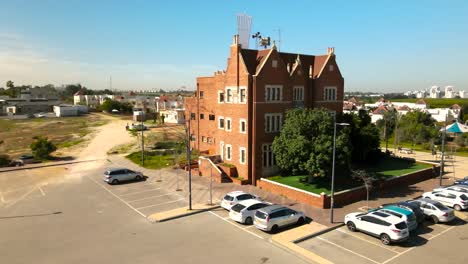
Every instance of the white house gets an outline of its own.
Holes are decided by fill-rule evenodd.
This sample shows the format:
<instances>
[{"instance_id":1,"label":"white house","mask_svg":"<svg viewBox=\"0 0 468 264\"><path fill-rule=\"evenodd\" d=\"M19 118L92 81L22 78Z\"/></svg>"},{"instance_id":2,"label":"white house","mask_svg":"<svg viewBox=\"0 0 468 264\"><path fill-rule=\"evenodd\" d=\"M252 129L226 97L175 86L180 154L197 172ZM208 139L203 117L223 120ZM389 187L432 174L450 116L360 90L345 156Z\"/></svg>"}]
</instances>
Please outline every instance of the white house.
<instances>
[{"instance_id":1,"label":"white house","mask_svg":"<svg viewBox=\"0 0 468 264\"><path fill-rule=\"evenodd\" d=\"M160 113L161 116L164 115L164 121L165 123L184 124L185 122L185 113L184 109L170 109L168 110L161 110Z\"/></svg>"},{"instance_id":2,"label":"white house","mask_svg":"<svg viewBox=\"0 0 468 264\"><path fill-rule=\"evenodd\" d=\"M432 86L430 89L430 98L439 98L441 97L441 93L440 88L439 86Z\"/></svg>"},{"instance_id":3,"label":"white house","mask_svg":"<svg viewBox=\"0 0 468 264\"><path fill-rule=\"evenodd\" d=\"M456 94L455 90L453 86L446 86L445 89L445 98L455 98Z\"/></svg>"},{"instance_id":4,"label":"white house","mask_svg":"<svg viewBox=\"0 0 468 264\"><path fill-rule=\"evenodd\" d=\"M61 104L53 107L54 112L57 117L76 116L83 114L88 112L88 107L83 105L73 105Z\"/></svg>"}]
</instances>

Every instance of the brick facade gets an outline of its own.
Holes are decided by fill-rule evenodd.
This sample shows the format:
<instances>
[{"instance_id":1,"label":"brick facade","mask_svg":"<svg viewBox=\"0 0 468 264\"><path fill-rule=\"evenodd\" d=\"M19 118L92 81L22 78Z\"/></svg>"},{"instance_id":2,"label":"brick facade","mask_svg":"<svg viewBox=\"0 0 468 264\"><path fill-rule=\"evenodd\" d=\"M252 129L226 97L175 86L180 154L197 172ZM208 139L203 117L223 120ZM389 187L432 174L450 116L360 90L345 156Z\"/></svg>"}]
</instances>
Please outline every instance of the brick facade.
<instances>
[{"instance_id":1,"label":"brick facade","mask_svg":"<svg viewBox=\"0 0 468 264\"><path fill-rule=\"evenodd\" d=\"M227 61L227 67L225 71L217 71L213 76L197 78L197 92L195 97L186 99L186 116L191 126L190 133L194 136L191 142L192 147L201 151L207 151L211 155L220 155L225 163L235 164L239 176L255 185L259 178L277 173L277 168L274 164L273 154L269 151L269 146L278 134L284 121L284 113L289 109L296 107L322 107L337 111L342 111L344 81L337 65L333 48L329 48L326 55L316 56L278 52L273 44L272 49L260 50L243 49L234 35L234 41L230 48L230 55ZM219 126L221 117L224 121L223 127ZM220 100L220 93L225 100ZM245 128L245 132L241 132L241 128ZM241 126L241 121L246 123Z\"/></svg>"}]
</instances>

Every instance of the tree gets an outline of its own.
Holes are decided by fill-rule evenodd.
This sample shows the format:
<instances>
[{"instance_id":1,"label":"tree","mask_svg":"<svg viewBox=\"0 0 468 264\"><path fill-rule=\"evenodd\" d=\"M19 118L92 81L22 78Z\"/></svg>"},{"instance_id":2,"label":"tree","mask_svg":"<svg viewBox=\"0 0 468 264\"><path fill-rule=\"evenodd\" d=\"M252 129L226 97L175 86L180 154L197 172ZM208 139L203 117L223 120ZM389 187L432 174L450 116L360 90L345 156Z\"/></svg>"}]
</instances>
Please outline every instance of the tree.
<instances>
[{"instance_id":1,"label":"tree","mask_svg":"<svg viewBox=\"0 0 468 264\"><path fill-rule=\"evenodd\" d=\"M35 141L30 145L30 147L35 158L40 160L49 158L50 153L54 152L57 149L55 145L50 141L49 141L47 137L34 137Z\"/></svg>"},{"instance_id":2,"label":"tree","mask_svg":"<svg viewBox=\"0 0 468 264\"><path fill-rule=\"evenodd\" d=\"M386 145L386 150L387 152L388 148L389 135L393 134L393 133L395 129L397 117L397 113L396 110L390 110L386 112L385 112L383 116L383 119L378 120L376 124L379 129L380 129L382 137L385 141Z\"/></svg>"},{"instance_id":3,"label":"tree","mask_svg":"<svg viewBox=\"0 0 468 264\"><path fill-rule=\"evenodd\" d=\"M369 193L373 186L373 183L376 179L375 174L368 172L364 170L353 170L352 173L352 177L355 179L361 180L363 182L366 189L367 194L366 199L367 203L367 207L369 210Z\"/></svg>"},{"instance_id":4,"label":"tree","mask_svg":"<svg viewBox=\"0 0 468 264\"><path fill-rule=\"evenodd\" d=\"M6 82L6 86L8 89L12 89L16 86L14 86L14 82L10 80Z\"/></svg>"},{"instance_id":5,"label":"tree","mask_svg":"<svg viewBox=\"0 0 468 264\"><path fill-rule=\"evenodd\" d=\"M421 143L430 142L434 141L438 136L438 128L436 125L436 121L427 113L419 111L412 111L401 117L401 121L399 121L399 137L404 141L408 141L414 144L413 145Z\"/></svg>"},{"instance_id":6,"label":"tree","mask_svg":"<svg viewBox=\"0 0 468 264\"><path fill-rule=\"evenodd\" d=\"M333 118L327 110L321 109L292 109L287 112L285 121L280 135L275 138L273 142L273 151L275 154L276 162L283 172L290 173L296 175L307 173L309 182L313 181L315 177L327 177L331 175L333 143ZM336 160L337 172L341 169L347 169L349 165L349 157L350 151L347 133L343 133L343 129L337 132L336 147Z\"/></svg>"},{"instance_id":7,"label":"tree","mask_svg":"<svg viewBox=\"0 0 468 264\"><path fill-rule=\"evenodd\" d=\"M347 114L343 114L340 118L340 122L344 122L349 124L349 136L351 148L351 160L354 162L366 162L373 159L378 157L378 155L373 155L379 151L380 141L379 131L375 125L371 123L371 119L368 113L364 110L360 110L357 115L353 113Z\"/></svg>"}]
</instances>

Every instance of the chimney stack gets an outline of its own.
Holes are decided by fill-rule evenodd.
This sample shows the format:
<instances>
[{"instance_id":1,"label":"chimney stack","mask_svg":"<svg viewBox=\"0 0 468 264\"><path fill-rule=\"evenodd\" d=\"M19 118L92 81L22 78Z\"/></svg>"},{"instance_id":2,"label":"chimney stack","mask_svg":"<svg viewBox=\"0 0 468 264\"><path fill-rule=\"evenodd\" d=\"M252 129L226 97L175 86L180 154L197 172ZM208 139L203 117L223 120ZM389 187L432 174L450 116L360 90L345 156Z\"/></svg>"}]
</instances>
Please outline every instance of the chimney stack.
<instances>
[{"instance_id":1,"label":"chimney stack","mask_svg":"<svg viewBox=\"0 0 468 264\"><path fill-rule=\"evenodd\" d=\"M328 47L327 50L327 55L333 55L334 53L334 47Z\"/></svg>"},{"instance_id":2,"label":"chimney stack","mask_svg":"<svg viewBox=\"0 0 468 264\"><path fill-rule=\"evenodd\" d=\"M239 35L237 34L233 36L233 45L238 45L239 43Z\"/></svg>"}]
</instances>

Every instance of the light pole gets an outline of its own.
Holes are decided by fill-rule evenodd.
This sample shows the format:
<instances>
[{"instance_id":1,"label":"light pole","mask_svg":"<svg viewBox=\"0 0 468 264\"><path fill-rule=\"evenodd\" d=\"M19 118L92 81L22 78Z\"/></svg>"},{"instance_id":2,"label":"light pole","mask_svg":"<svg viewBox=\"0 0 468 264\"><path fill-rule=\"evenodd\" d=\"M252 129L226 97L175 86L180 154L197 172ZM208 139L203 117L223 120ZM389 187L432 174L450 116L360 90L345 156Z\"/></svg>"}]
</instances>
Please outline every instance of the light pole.
<instances>
[{"instance_id":1,"label":"light pole","mask_svg":"<svg viewBox=\"0 0 468 264\"><path fill-rule=\"evenodd\" d=\"M446 128L447 124L448 114L447 114L445 119L444 130L442 137L442 145L441 154L440 169L439 186L442 186L442 177L444 168L444 164L445 146Z\"/></svg>"},{"instance_id":2,"label":"light pole","mask_svg":"<svg viewBox=\"0 0 468 264\"><path fill-rule=\"evenodd\" d=\"M188 169L189 187L189 210L192 210L192 197L191 178L191 136L190 123L191 125L190 119L191 121L191 110L189 113L188 126L187 130L186 128L187 138L187 145L186 143L187 151L187 165Z\"/></svg>"},{"instance_id":3,"label":"light pole","mask_svg":"<svg viewBox=\"0 0 468 264\"><path fill-rule=\"evenodd\" d=\"M143 118L144 118L142 114L141 117L141 142L142 156L141 154L142 160L142 165L144 168L144 122Z\"/></svg>"},{"instance_id":4,"label":"light pole","mask_svg":"<svg viewBox=\"0 0 468 264\"><path fill-rule=\"evenodd\" d=\"M334 188L335 168L335 162L336 138L336 134L337 126L347 126L350 124L346 123L336 123L336 114L334 117L334 126L333 145L333 150L332 169L331 189L331 200L330 207L331 211L330 216L330 222L333 223L334 197Z\"/></svg>"}]
</instances>

